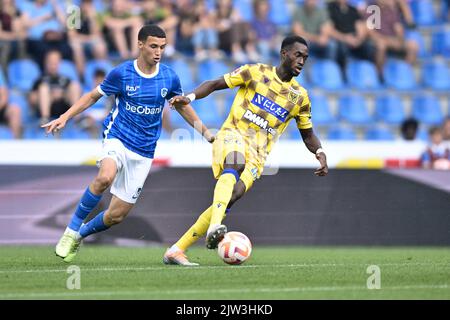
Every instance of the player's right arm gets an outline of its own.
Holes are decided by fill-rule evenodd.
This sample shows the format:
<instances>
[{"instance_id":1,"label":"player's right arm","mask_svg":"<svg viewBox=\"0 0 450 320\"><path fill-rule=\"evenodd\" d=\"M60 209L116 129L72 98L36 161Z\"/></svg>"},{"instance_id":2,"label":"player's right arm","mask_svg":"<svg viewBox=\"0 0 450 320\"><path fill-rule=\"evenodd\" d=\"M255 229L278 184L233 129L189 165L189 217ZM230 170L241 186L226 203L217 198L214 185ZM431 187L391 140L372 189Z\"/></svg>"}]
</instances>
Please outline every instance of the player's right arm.
<instances>
[{"instance_id":1,"label":"player's right arm","mask_svg":"<svg viewBox=\"0 0 450 320\"><path fill-rule=\"evenodd\" d=\"M191 93L185 96L175 96L168 102L172 105L176 106L180 104L182 105L186 105L190 103L195 99L199 99L206 97L215 91L229 88L224 78L222 77L215 80L209 80L204 82ZM192 94L194 99L192 99Z\"/></svg>"},{"instance_id":2,"label":"player's right arm","mask_svg":"<svg viewBox=\"0 0 450 320\"><path fill-rule=\"evenodd\" d=\"M65 127L67 121L85 110L97 102L103 95L96 88L82 96L78 101L74 104L64 113L58 118L43 125L40 127L45 128L47 134L51 133L53 134L58 131Z\"/></svg>"}]
</instances>

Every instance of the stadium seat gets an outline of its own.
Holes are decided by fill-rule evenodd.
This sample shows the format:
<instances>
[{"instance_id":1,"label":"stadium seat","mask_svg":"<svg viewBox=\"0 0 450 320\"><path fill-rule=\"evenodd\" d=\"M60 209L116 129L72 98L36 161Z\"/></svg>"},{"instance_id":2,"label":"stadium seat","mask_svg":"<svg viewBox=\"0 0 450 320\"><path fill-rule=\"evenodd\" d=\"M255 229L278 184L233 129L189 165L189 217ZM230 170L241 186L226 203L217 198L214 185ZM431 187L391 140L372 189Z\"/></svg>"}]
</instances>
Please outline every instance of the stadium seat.
<instances>
[{"instance_id":1,"label":"stadium seat","mask_svg":"<svg viewBox=\"0 0 450 320\"><path fill-rule=\"evenodd\" d=\"M223 75L232 71L233 69L226 65L223 61L219 60L214 60L211 59L204 61L198 65L197 73L198 77L198 82L200 83L207 80L216 79Z\"/></svg>"},{"instance_id":2,"label":"stadium seat","mask_svg":"<svg viewBox=\"0 0 450 320\"><path fill-rule=\"evenodd\" d=\"M84 75L84 81L85 87L89 90L93 89L94 83L94 77L95 71L99 69L103 70L107 75L113 68L113 66L111 62L107 60L91 60L86 63Z\"/></svg>"},{"instance_id":3,"label":"stadium seat","mask_svg":"<svg viewBox=\"0 0 450 320\"><path fill-rule=\"evenodd\" d=\"M177 74L180 78L181 84L184 91L186 92L191 90L194 89L195 84L193 78L192 72L188 64L182 59L176 59L166 63L177 73Z\"/></svg>"},{"instance_id":4,"label":"stadium seat","mask_svg":"<svg viewBox=\"0 0 450 320\"><path fill-rule=\"evenodd\" d=\"M365 100L363 96L358 94L348 94L340 97L338 101L338 114L341 119L353 124L364 125L368 124L372 122L372 118L370 114Z\"/></svg>"},{"instance_id":5,"label":"stadium seat","mask_svg":"<svg viewBox=\"0 0 450 320\"><path fill-rule=\"evenodd\" d=\"M336 90L341 89L344 85L341 72L339 67L335 61L329 60L316 60L312 65L310 74L312 83L316 86L320 87L324 89L332 90Z\"/></svg>"},{"instance_id":6,"label":"stadium seat","mask_svg":"<svg viewBox=\"0 0 450 320\"><path fill-rule=\"evenodd\" d=\"M291 24L291 16L285 0L269 0L270 5L269 18L275 25L285 28L289 27Z\"/></svg>"},{"instance_id":7,"label":"stadium seat","mask_svg":"<svg viewBox=\"0 0 450 320\"><path fill-rule=\"evenodd\" d=\"M74 62L73 62L69 60L61 60L61 62L59 68L59 72L60 74L65 76L74 81L80 82L79 81L79 77Z\"/></svg>"},{"instance_id":8,"label":"stadium seat","mask_svg":"<svg viewBox=\"0 0 450 320\"><path fill-rule=\"evenodd\" d=\"M310 97L311 103L312 120L315 125L329 125L335 123L335 117L330 107L327 97L323 95L312 94Z\"/></svg>"},{"instance_id":9,"label":"stadium seat","mask_svg":"<svg viewBox=\"0 0 450 320\"><path fill-rule=\"evenodd\" d=\"M450 58L450 29L448 28L442 28L439 30L435 31L432 35L432 50L433 54L438 55L442 55L445 57Z\"/></svg>"},{"instance_id":10,"label":"stadium seat","mask_svg":"<svg viewBox=\"0 0 450 320\"><path fill-rule=\"evenodd\" d=\"M355 131L351 128L342 126L337 126L332 128L328 131L327 138L327 139L332 140L356 140L357 138Z\"/></svg>"},{"instance_id":11,"label":"stadium seat","mask_svg":"<svg viewBox=\"0 0 450 320\"><path fill-rule=\"evenodd\" d=\"M215 98L213 96L209 96L209 97L196 101L194 106L195 110L202 121L209 127L219 129L225 119L220 116Z\"/></svg>"},{"instance_id":12,"label":"stadium seat","mask_svg":"<svg viewBox=\"0 0 450 320\"><path fill-rule=\"evenodd\" d=\"M427 141L429 141L429 136L427 130L424 128L419 128L416 135L416 140Z\"/></svg>"},{"instance_id":13,"label":"stadium seat","mask_svg":"<svg viewBox=\"0 0 450 320\"><path fill-rule=\"evenodd\" d=\"M437 90L450 90L450 70L447 64L443 61L439 60L433 61L428 61L423 65L422 70L422 76L424 85L432 89Z\"/></svg>"},{"instance_id":14,"label":"stadium seat","mask_svg":"<svg viewBox=\"0 0 450 320\"><path fill-rule=\"evenodd\" d=\"M422 58L426 58L430 56L430 54L428 50L427 51L427 46L425 42L425 40L420 31L414 30L405 30L405 37L407 40L411 40L417 43L419 47L418 56L418 57Z\"/></svg>"},{"instance_id":15,"label":"stadium seat","mask_svg":"<svg viewBox=\"0 0 450 320\"><path fill-rule=\"evenodd\" d=\"M27 100L25 96L21 93L16 90L11 90L9 93L9 102L10 104L14 104L19 106L21 110L22 122L25 124L31 121L32 118L29 105Z\"/></svg>"},{"instance_id":16,"label":"stadium seat","mask_svg":"<svg viewBox=\"0 0 450 320\"><path fill-rule=\"evenodd\" d=\"M12 132L9 127L2 125L0 125L0 140L6 140L13 139L13 135Z\"/></svg>"},{"instance_id":17,"label":"stadium seat","mask_svg":"<svg viewBox=\"0 0 450 320\"><path fill-rule=\"evenodd\" d=\"M10 87L16 89L23 91L30 91L35 81L40 77L41 73L38 65L33 61L29 59L21 59L12 61L8 66L8 76Z\"/></svg>"},{"instance_id":18,"label":"stadium seat","mask_svg":"<svg viewBox=\"0 0 450 320\"><path fill-rule=\"evenodd\" d=\"M348 63L346 70L347 78L350 86L359 89L375 89L380 88L379 80L376 68L374 64L368 61L362 60L353 60Z\"/></svg>"},{"instance_id":19,"label":"stadium seat","mask_svg":"<svg viewBox=\"0 0 450 320\"><path fill-rule=\"evenodd\" d=\"M405 108L403 102L400 97L394 94L387 95L378 96L375 101L375 116L377 119L389 124L399 125L406 117Z\"/></svg>"},{"instance_id":20,"label":"stadium seat","mask_svg":"<svg viewBox=\"0 0 450 320\"><path fill-rule=\"evenodd\" d=\"M413 98L412 107L412 116L417 119L422 123L427 124L433 124L437 125L441 123L444 118L440 102L436 96L427 94L422 94L424 95L419 95Z\"/></svg>"},{"instance_id":21,"label":"stadium seat","mask_svg":"<svg viewBox=\"0 0 450 320\"><path fill-rule=\"evenodd\" d=\"M394 140L395 138L394 134L388 129L383 127L372 127L367 130L364 137L367 140L375 141L386 140Z\"/></svg>"},{"instance_id":22,"label":"stadium seat","mask_svg":"<svg viewBox=\"0 0 450 320\"><path fill-rule=\"evenodd\" d=\"M439 20L437 16L434 11L433 4L432 0L414 0L410 2L410 6L413 14L414 20L418 26L428 26L436 24Z\"/></svg>"},{"instance_id":23,"label":"stadium seat","mask_svg":"<svg viewBox=\"0 0 450 320\"><path fill-rule=\"evenodd\" d=\"M386 84L390 87L399 90L412 90L416 88L417 84L414 72L412 66L404 61L395 59L389 59L386 63L383 71L385 79Z\"/></svg>"}]
</instances>

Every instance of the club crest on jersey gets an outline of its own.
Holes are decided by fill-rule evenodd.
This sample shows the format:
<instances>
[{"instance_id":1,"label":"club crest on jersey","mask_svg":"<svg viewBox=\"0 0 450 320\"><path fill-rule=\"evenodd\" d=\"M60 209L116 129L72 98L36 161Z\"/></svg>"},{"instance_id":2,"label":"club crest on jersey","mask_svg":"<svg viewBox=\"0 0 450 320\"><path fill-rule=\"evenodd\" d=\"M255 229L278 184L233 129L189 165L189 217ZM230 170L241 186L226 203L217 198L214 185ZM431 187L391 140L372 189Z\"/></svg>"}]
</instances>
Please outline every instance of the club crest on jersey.
<instances>
[{"instance_id":1,"label":"club crest on jersey","mask_svg":"<svg viewBox=\"0 0 450 320\"><path fill-rule=\"evenodd\" d=\"M295 104L297 103L299 98L299 94L293 93L295 92L290 91L288 94L288 100L293 103Z\"/></svg>"},{"instance_id":2,"label":"club crest on jersey","mask_svg":"<svg viewBox=\"0 0 450 320\"><path fill-rule=\"evenodd\" d=\"M165 98L168 92L168 89L166 88L162 88L161 91L161 95L164 99Z\"/></svg>"}]
</instances>

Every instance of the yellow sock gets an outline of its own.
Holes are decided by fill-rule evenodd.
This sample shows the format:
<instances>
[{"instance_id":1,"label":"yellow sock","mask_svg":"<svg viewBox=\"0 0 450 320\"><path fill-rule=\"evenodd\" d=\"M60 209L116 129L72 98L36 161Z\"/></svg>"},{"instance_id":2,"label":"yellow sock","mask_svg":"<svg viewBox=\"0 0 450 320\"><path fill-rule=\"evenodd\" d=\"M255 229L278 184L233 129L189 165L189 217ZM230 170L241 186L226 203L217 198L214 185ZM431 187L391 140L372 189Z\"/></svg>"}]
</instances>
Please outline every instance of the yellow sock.
<instances>
[{"instance_id":1,"label":"yellow sock","mask_svg":"<svg viewBox=\"0 0 450 320\"><path fill-rule=\"evenodd\" d=\"M221 175L216 185L214 192L212 211L210 226L220 224L224 218L226 209L231 198L234 187L237 181L235 175L230 173L226 173Z\"/></svg>"},{"instance_id":2,"label":"yellow sock","mask_svg":"<svg viewBox=\"0 0 450 320\"><path fill-rule=\"evenodd\" d=\"M210 223L212 210L212 206L211 206L203 212L199 217L195 223L190 228L178 241L175 245L179 248L184 251L193 244L200 238L205 235Z\"/></svg>"}]
</instances>

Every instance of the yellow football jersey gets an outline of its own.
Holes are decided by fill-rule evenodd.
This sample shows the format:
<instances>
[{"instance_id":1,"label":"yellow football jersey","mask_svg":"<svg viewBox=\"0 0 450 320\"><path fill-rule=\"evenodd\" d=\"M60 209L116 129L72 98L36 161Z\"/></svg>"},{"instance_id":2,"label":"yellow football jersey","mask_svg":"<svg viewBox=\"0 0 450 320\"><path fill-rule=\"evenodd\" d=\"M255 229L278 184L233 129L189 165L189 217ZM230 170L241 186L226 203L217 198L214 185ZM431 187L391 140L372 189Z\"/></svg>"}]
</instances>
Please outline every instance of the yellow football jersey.
<instances>
[{"instance_id":1,"label":"yellow football jersey","mask_svg":"<svg viewBox=\"0 0 450 320\"><path fill-rule=\"evenodd\" d=\"M221 128L221 132L229 130L238 131L248 143L256 147L256 151L263 162L270 152L274 143L286 128L291 119L296 119L298 129L305 129L312 128L310 101L306 90L293 78L288 82L284 82L277 76L275 67L263 64L253 64L242 66L230 73L223 75L229 88L240 87L235 97L228 117Z\"/></svg>"}]
</instances>

